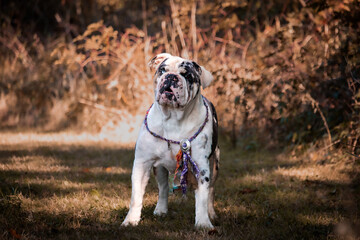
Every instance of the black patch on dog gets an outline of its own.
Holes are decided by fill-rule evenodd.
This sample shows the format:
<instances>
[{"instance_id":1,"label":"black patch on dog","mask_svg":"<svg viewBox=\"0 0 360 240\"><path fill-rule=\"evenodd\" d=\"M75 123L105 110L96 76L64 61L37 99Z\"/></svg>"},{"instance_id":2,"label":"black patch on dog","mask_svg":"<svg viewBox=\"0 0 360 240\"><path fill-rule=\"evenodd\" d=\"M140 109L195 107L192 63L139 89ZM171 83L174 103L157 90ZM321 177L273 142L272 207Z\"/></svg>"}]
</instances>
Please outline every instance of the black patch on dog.
<instances>
[{"instance_id":1,"label":"black patch on dog","mask_svg":"<svg viewBox=\"0 0 360 240\"><path fill-rule=\"evenodd\" d=\"M196 66L192 62L186 61L184 61L178 66L185 69L185 72L180 74L186 79L190 88L191 90L192 88L194 83L200 85L200 76L199 71L196 70ZM196 64L200 69L201 71L201 68Z\"/></svg>"},{"instance_id":2,"label":"black patch on dog","mask_svg":"<svg viewBox=\"0 0 360 240\"><path fill-rule=\"evenodd\" d=\"M203 146L202 144L202 148L204 148L205 150L208 140L208 135L204 134L205 140Z\"/></svg>"},{"instance_id":3,"label":"black patch on dog","mask_svg":"<svg viewBox=\"0 0 360 240\"><path fill-rule=\"evenodd\" d=\"M205 177L205 181L208 182L209 182L209 178L207 177Z\"/></svg>"},{"instance_id":4,"label":"black patch on dog","mask_svg":"<svg viewBox=\"0 0 360 240\"><path fill-rule=\"evenodd\" d=\"M206 174L206 170L202 170L200 173L202 177L203 176Z\"/></svg>"},{"instance_id":5,"label":"black patch on dog","mask_svg":"<svg viewBox=\"0 0 360 240\"><path fill-rule=\"evenodd\" d=\"M194 67L199 74L200 76L202 71L201 68L196 62L192 61L192 63L194 66Z\"/></svg>"},{"instance_id":6,"label":"black patch on dog","mask_svg":"<svg viewBox=\"0 0 360 240\"><path fill-rule=\"evenodd\" d=\"M169 80L173 82L174 84L174 86L178 87L178 82L179 80L177 76L178 75L172 74L171 73L165 76L165 80Z\"/></svg>"},{"instance_id":7,"label":"black patch on dog","mask_svg":"<svg viewBox=\"0 0 360 240\"><path fill-rule=\"evenodd\" d=\"M168 100L172 100L173 96L175 98L174 100L177 101L175 99L176 99L174 95L174 94L166 92L165 95Z\"/></svg>"},{"instance_id":8,"label":"black patch on dog","mask_svg":"<svg viewBox=\"0 0 360 240\"><path fill-rule=\"evenodd\" d=\"M212 141L211 148L211 152L208 158L210 158L214 153L216 148L218 144L218 123L217 114L214 106L209 100L205 98L205 100L208 104L210 107L212 114L213 128Z\"/></svg>"}]
</instances>

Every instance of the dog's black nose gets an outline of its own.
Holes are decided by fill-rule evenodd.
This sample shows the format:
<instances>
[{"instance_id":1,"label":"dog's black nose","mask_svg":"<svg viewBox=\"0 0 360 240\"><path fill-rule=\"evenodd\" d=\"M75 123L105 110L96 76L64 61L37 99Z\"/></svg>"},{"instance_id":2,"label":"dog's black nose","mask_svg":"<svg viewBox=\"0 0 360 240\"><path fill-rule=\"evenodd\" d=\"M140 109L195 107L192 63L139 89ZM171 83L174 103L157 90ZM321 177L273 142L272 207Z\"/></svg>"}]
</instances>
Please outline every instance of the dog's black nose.
<instances>
[{"instance_id":1,"label":"dog's black nose","mask_svg":"<svg viewBox=\"0 0 360 240\"><path fill-rule=\"evenodd\" d=\"M180 80L178 79L177 75L173 74L169 74L167 75L166 75L165 79L168 80L177 82L178 81Z\"/></svg>"}]
</instances>

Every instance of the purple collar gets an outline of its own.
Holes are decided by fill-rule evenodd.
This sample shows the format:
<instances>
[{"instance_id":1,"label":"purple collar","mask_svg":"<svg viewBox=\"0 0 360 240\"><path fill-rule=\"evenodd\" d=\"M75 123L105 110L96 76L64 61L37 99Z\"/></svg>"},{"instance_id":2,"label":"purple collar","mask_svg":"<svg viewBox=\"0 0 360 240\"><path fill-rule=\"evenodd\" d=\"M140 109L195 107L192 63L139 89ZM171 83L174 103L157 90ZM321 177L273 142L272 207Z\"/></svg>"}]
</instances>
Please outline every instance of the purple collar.
<instances>
[{"instance_id":1,"label":"purple collar","mask_svg":"<svg viewBox=\"0 0 360 240\"><path fill-rule=\"evenodd\" d=\"M148 118L148 114L153 105L153 103L148 110L147 110L144 121L146 128L150 134L157 138L161 139L165 141L170 145L170 143L177 144L181 145L180 144L180 141L171 140L161 136L151 131L149 128L147 120ZM204 104L206 108L206 116L205 120L198 130L192 137L188 138L189 142L191 142L198 136L205 126L208 121L208 105L206 102L206 101L205 97L202 96Z\"/></svg>"}]
</instances>

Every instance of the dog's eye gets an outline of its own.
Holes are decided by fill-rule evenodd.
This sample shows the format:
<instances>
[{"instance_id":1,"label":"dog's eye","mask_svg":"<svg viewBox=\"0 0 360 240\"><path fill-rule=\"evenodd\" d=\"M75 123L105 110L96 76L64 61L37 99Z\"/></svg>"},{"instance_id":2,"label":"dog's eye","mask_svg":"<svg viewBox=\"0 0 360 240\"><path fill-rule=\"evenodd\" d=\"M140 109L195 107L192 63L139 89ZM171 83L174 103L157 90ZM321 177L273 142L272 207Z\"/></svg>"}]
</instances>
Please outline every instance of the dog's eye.
<instances>
[{"instance_id":1,"label":"dog's eye","mask_svg":"<svg viewBox=\"0 0 360 240\"><path fill-rule=\"evenodd\" d=\"M164 74L166 71L164 67L160 68L159 71L160 75Z\"/></svg>"},{"instance_id":2,"label":"dog's eye","mask_svg":"<svg viewBox=\"0 0 360 240\"><path fill-rule=\"evenodd\" d=\"M183 77L188 80L192 80L192 74L188 72L186 72L182 74Z\"/></svg>"}]
</instances>

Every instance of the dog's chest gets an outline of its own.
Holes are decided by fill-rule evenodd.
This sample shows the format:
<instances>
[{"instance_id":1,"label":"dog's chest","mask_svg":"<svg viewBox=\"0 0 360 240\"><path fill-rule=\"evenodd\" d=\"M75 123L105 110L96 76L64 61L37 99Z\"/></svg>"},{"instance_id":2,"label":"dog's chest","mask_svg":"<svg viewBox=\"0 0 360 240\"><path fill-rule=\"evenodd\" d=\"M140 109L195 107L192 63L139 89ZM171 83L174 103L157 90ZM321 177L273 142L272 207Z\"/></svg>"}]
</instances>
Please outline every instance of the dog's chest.
<instances>
[{"instance_id":1,"label":"dog's chest","mask_svg":"<svg viewBox=\"0 0 360 240\"><path fill-rule=\"evenodd\" d=\"M159 151L153 166L162 166L166 168L169 172L174 173L177 164L176 160L176 156L180 150L180 145L176 144L172 144L168 145L165 141L164 144L161 144L161 147L157 148ZM207 157L210 155L211 147L208 140L209 139L208 134L203 133L198 136L198 138L191 143L191 156L195 162L199 163L201 161L206 161Z\"/></svg>"},{"instance_id":2,"label":"dog's chest","mask_svg":"<svg viewBox=\"0 0 360 240\"><path fill-rule=\"evenodd\" d=\"M180 149L180 145L175 143L168 144L167 140L177 141L179 142L184 139L188 139L192 138L191 143L191 150L190 150L192 159L196 162L201 161L206 161L206 160L210 154L211 148L212 126L212 121L204 121L207 109L205 108L203 112L197 110L196 114L189 114L180 122L175 118L175 114L171 115L171 118L164 120L163 115L156 107L150 109L147 120L148 128L158 136L154 138L153 134L145 129L146 133L142 141L141 148L144 153L143 155L152 156L151 158L155 160L154 165L155 167L162 166L171 172L174 172L176 168L176 156Z\"/></svg>"},{"instance_id":3,"label":"dog's chest","mask_svg":"<svg viewBox=\"0 0 360 240\"><path fill-rule=\"evenodd\" d=\"M173 144L172 143L170 148L163 149L165 150L160 154L159 158L155 161L154 165L155 167L159 166L163 166L164 167L170 172L174 172L176 168L176 159L175 157L179 150L179 146Z\"/></svg>"}]
</instances>

